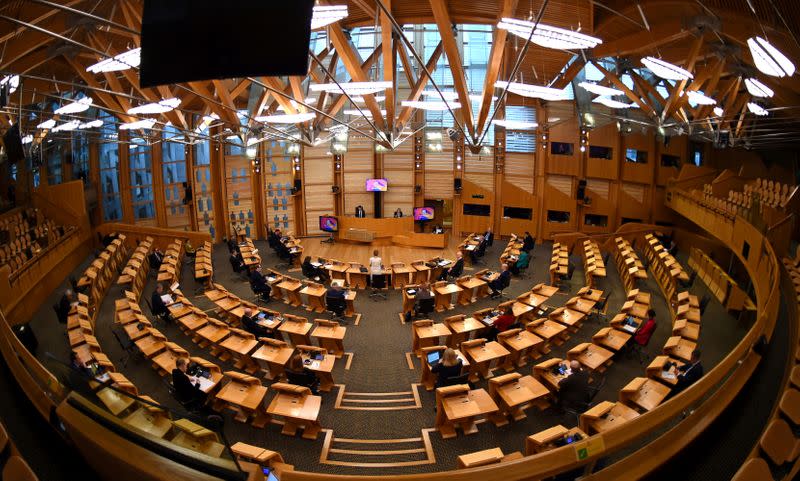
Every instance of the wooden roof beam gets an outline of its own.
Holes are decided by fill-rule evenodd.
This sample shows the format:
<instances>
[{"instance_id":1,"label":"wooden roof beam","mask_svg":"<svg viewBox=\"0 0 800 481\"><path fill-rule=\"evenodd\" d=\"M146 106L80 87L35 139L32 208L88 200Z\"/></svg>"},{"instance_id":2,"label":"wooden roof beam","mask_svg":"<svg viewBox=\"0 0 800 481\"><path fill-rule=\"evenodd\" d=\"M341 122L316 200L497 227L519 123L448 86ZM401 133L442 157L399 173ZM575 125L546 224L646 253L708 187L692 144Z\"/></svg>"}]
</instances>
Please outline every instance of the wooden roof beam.
<instances>
[{"instance_id":1,"label":"wooden roof beam","mask_svg":"<svg viewBox=\"0 0 800 481\"><path fill-rule=\"evenodd\" d=\"M638 53L652 51L660 46L682 39L691 34L690 31L684 29L680 19L675 19L660 24L652 25L650 30L642 30L630 35L626 36L600 44L591 51L592 58L600 58L612 56L626 56ZM596 27L594 33L602 33L602 29Z\"/></svg>"},{"instance_id":2,"label":"wooden roof beam","mask_svg":"<svg viewBox=\"0 0 800 481\"><path fill-rule=\"evenodd\" d=\"M319 92L335 99L326 113L330 116L334 116L341 110L348 99L345 95L328 94L324 92ZM376 47L371 54L361 65L362 70L371 68L372 66L382 54L382 44ZM315 124L315 130L319 129L319 127L329 124L332 120L327 117L318 118ZM335 57L327 71L332 72L336 62L336 58ZM320 105L324 105L324 98L321 94L317 104ZM323 101L323 104L319 104L319 101ZM317 108L322 110L321 106Z\"/></svg>"},{"instance_id":3,"label":"wooden roof beam","mask_svg":"<svg viewBox=\"0 0 800 481\"><path fill-rule=\"evenodd\" d=\"M404 43L402 42L398 42L398 50L404 73L408 82L409 86L413 86L417 82L413 67Z\"/></svg>"},{"instance_id":4,"label":"wooden roof beam","mask_svg":"<svg viewBox=\"0 0 800 481\"><path fill-rule=\"evenodd\" d=\"M123 109L118 101L119 97L111 95L107 93L96 90L93 93L108 109L114 112L126 111L128 109ZM96 89L103 89L103 88L96 79L81 66L71 59L65 58L68 64L70 64L76 72L84 81L89 86ZM131 122L137 120L133 117L128 115L116 114L118 118L124 122Z\"/></svg>"},{"instance_id":5,"label":"wooden roof beam","mask_svg":"<svg viewBox=\"0 0 800 481\"><path fill-rule=\"evenodd\" d=\"M504 55L505 46L507 37L507 30L495 27L491 50L487 64L485 80L482 92L477 123L477 132L482 132L487 120L491 105L494 88L494 84L497 80ZM518 0L503 0L500 14L498 19L512 17L517 8Z\"/></svg>"},{"instance_id":6,"label":"wooden roof beam","mask_svg":"<svg viewBox=\"0 0 800 481\"><path fill-rule=\"evenodd\" d=\"M661 120L664 121L673 114L678 106L680 106L680 99L684 94L684 90L689 81L687 78L678 82L675 89L674 88L661 115ZM686 71L693 72L697 58L703 43L703 36L702 34L695 39L688 56L688 61L685 67Z\"/></svg>"},{"instance_id":7,"label":"wooden roof beam","mask_svg":"<svg viewBox=\"0 0 800 481\"><path fill-rule=\"evenodd\" d=\"M385 90L386 124L387 131L393 136L394 132L395 102L395 97L396 81L395 77L396 63L396 45L393 38L393 26L389 17L382 9L380 15L380 21L382 41L383 75L383 80L391 83L391 87ZM383 0L386 8L391 12L391 0Z\"/></svg>"},{"instance_id":8,"label":"wooden roof beam","mask_svg":"<svg viewBox=\"0 0 800 481\"><path fill-rule=\"evenodd\" d=\"M413 86L410 94L407 100L414 101L418 100L426 86L429 79L428 75L421 75ZM438 61L443 51L443 46L441 40L434 50L426 64L428 71L432 73L435 69ZM398 118L398 130L402 131L410 117L414 109L411 107L402 107L401 111Z\"/></svg>"},{"instance_id":9,"label":"wooden roof beam","mask_svg":"<svg viewBox=\"0 0 800 481\"><path fill-rule=\"evenodd\" d=\"M653 108L622 82L617 75L606 70L595 61L590 61L604 76L607 79L618 89L623 91L628 98L639 106L646 115L656 116L657 114Z\"/></svg>"},{"instance_id":10,"label":"wooden roof beam","mask_svg":"<svg viewBox=\"0 0 800 481\"><path fill-rule=\"evenodd\" d=\"M447 0L429 0L434 18L438 27L444 51L447 56L450 69L452 73L454 87L458 95L459 101L461 105L460 112L469 134L474 142L476 138L471 109L471 102L467 87L465 74L461 57L459 53L455 35L452 30L453 24L447 6Z\"/></svg>"}]
</instances>

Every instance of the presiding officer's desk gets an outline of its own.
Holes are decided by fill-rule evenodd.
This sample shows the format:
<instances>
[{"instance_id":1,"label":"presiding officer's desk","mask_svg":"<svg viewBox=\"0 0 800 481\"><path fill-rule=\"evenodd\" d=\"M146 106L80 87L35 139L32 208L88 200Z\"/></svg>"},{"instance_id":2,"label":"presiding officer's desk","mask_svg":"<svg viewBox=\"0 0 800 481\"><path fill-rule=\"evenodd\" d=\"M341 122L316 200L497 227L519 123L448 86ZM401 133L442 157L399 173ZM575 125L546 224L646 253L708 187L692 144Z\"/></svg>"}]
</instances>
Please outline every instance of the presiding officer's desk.
<instances>
[{"instance_id":1,"label":"presiding officer's desk","mask_svg":"<svg viewBox=\"0 0 800 481\"><path fill-rule=\"evenodd\" d=\"M414 217L388 218L358 218L351 216L342 216L338 218L339 223L336 241L359 242L377 246L382 245L395 245L415 247L445 248L448 244L448 233L438 234L415 232Z\"/></svg>"}]
</instances>

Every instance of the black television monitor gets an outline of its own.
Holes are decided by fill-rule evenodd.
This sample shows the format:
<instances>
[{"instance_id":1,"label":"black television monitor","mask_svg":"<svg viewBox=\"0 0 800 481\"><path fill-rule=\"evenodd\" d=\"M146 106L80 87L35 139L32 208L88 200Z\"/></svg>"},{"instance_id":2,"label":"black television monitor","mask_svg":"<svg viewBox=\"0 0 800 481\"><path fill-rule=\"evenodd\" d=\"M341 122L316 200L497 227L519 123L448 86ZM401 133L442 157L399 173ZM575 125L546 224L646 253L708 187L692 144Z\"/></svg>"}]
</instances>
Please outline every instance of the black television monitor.
<instances>
[{"instance_id":1,"label":"black television monitor","mask_svg":"<svg viewBox=\"0 0 800 481\"><path fill-rule=\"evenodd\" d=\"M320 229L325 232L338 232L338 221L337 217L333 216L319 216L319 221Z\"/></svg>"},{"instance_id":2,"label":"black television monitor","mask_svg":"<svg viewBox=\"0 0 800 481\"><path fill-rule=\"evenodd\" d=\"M414 209L413 213L414 217L414 220L419 221L429 221L434 219L435 212L433 207L418 207Z\"/></svg>"}]
</instances>

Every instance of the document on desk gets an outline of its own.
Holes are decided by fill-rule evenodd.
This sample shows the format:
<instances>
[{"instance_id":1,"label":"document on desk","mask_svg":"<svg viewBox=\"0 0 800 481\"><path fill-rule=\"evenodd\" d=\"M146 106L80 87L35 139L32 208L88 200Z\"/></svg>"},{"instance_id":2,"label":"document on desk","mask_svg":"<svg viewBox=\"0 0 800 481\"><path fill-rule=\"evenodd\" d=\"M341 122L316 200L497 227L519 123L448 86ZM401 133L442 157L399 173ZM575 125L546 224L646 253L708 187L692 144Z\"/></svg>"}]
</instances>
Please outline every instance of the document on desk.
<instances>
[{"instance_id":1,"label":"document on desk","mask_svg":"<svg viewBox=\"0 0 800 481\"><path fill-rule=\"evenodd\" d=\"M323 264L318 262L310 262L310 263L313 267L318 268L323 266Z\"/></svg>"},{"instance_id":2,"label":"document on desk","mask_svg":"<svg viewBox=\"0 0 800 481\"><path fill-rule=\"evenodd\" d=\"M169 294L163 294L165 295L161 295L161 297L162 301L166 304L169 304L173 302L173 299L171 295Z\"/></svg>"},{"instance_id":3,"label":"document on desk","mask_svg":"<svg viewBox=\"0 0 800 481\"><path fill-rule=\"evenodd\" d=\"M313 360L310 364L310 368L313 369L319 369L321 364L319 360Z\"/></svg>"},{"instance_id":4,"label":"document on desk","mask_svg":"<svg viewBox=\"0 0 800 481\"><path fill-rule=\"evenodd\" d=\"M476 246L474 245L469 245L464 248L468 251L470 251L475 250Z\"/></svg>"},{"instance_id":5,"label":"document on desk","mask_svg":"<svg viewBox=\"0 0 800 481\"><path fill-rule=\"evenodd\" d=\"M211 388L215 384L213 380L208 378L202 377L198 377L197 379L196 377L198 384L199 382L199 388L204 392L208 392Z\"/></svg>"},{"instance_id":6,"label":"document on desk","mask_svg":"<svg viewBox=\"0 0 800 481\"><path fill-rule=\"evenodd\" d=\"M623 328L624 330L631 333L635 333L636 331L636 327L631 325L627 325L627 324L623 326Z\"/></svg>"},{"instance_id":7,"label":"document on desk","mask_svg":"<svg viewBox=\"0 0 800 481\"><path fill-rule=\"evenodd\" d=\"M174 292L175 291L179 289L179 284L178 282L174 282L170 287L170 290Z\"/></svg>"},{"instance_id":8,"label":"document on desk","mask_svg":"<svg viewBox=\"0 0 800 481\"><path fill-rule=\"evenodd\" d=\"M667 380L674 380L676 379L676 375L673 373L669 371L662 371L661 375L662 377L663 378Z\"/></svg>"}]
</instances>

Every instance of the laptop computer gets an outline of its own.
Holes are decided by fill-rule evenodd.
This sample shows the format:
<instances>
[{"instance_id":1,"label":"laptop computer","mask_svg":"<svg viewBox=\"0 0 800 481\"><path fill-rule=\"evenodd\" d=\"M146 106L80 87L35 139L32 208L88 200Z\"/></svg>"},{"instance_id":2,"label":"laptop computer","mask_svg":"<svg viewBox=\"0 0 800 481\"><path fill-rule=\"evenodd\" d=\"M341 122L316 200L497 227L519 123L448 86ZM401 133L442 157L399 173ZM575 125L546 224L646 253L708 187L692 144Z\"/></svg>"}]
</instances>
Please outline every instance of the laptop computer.
<instances>
[{"instance_id":1,"label":"laptop computer","mask_svg":"<svg viewBox=\"0 0 800 481\"><path fill-rule=\"evenodd\" d=\"M441 356L441 352L439 351L432 351L427 354L427 360L429 364L433 366L439 362Z\"/></svg>"}]
</instances>

